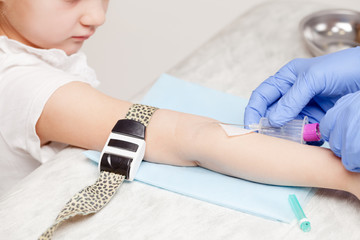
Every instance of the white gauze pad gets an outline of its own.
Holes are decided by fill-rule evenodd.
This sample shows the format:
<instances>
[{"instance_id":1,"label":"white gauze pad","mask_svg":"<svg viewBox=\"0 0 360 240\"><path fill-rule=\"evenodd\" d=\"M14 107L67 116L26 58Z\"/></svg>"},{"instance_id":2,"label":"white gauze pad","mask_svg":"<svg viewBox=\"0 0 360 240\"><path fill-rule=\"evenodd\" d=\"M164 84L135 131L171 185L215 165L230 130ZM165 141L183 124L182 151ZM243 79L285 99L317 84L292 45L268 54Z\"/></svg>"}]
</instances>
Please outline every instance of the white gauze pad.
<instances>
[{"instance_id":1,"label":"white gauze pad","mask_svg":"<svg viewBox=\"0 0 360 240\"><path fill-rule=\"evenodd\" d=\"M256 130L252 130L246 129L243 128L238 126L228 124L224 124L220 123L219 124L224 130L228 136L234 136L247 134L253 132L257 131Z\"/></svg>"}]
</instances>

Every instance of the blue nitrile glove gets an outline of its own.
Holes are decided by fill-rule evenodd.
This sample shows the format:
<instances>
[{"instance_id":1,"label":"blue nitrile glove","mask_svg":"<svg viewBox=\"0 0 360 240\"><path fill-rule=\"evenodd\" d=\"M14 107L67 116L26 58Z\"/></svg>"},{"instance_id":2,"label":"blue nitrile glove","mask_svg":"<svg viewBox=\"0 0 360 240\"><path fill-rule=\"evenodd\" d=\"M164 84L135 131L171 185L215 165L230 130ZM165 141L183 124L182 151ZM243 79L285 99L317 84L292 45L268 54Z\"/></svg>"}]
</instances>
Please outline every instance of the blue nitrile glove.
<instances>
[{"instance_id":1,"label":"blue nitrile glove","mask_svg":"<svg viewBox=\"0 0 360 240\"><path fill-rule=\"evenodd\" d=\"M331 150L338 156L342 158L342 163L348 171L360 172L360 133L359 129L360 125L360 113L359 109L360 105L360 91L348 94L338 100L332 109L330 109L322 119L320 123L320 131L324 139L329 142Z\"/></svg>"},{"instance_id":2,"label":"blue nitrile glove","mask_svg":"<svg viewBox=\"0 0 360 240\"><path fill-rule=\"evenodd\" d=\"M271 125L278 127L298 116L302 117L306 114L309 118L310 122L319 122L324 115L335 103L341 96L360 90L360 47L357 47L318 57L306 59L296 59L290 62L280 69L274 76L270 77L262 83L253 92L245 112L245 124L247 125L259 122L261 117L268 117Z\"/></svg>"}]
</instances>

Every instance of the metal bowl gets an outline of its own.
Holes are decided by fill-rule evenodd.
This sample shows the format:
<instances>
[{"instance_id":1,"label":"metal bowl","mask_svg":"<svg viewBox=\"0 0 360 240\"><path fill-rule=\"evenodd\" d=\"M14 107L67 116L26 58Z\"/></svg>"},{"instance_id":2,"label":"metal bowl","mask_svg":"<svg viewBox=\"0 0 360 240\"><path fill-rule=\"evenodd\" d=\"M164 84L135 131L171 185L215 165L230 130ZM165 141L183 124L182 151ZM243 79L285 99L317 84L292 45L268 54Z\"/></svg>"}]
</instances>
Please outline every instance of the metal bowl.
<instances>
[{"instance_id":1,"label":"metal bowl","mask_svg":"<svg viewBox=\"0 0 360 240\"><path fill-rule=\"evenodd\" d=\"M300 23L300 30L306 45L309 50L314 56L318 56L357 46L360 46L360 12L342 9L334 9L330 10L325 10L314 13L304 18Z\"/></svg>"}]
</instances>

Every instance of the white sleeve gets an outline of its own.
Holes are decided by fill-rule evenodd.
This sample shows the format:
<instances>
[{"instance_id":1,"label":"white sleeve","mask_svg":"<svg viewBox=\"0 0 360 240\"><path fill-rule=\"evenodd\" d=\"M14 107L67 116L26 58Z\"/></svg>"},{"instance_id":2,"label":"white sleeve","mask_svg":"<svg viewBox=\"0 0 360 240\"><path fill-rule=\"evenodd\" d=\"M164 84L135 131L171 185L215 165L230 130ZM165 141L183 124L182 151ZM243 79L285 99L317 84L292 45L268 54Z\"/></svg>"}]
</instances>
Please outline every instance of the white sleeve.
<instances>
[{"instance_id":1,"label":"white sleeve","mask_svg":"<svg viewBox=\"0 0 360 240\"><path fill-rule=\"evenodd\" d=\"M27 152L34 158L40 162L44 162L52 156L51 151L55 150L48 147L40 148L40 140L36 133L35 126L43 110L44 106L52 94L60 87L70 82L77 81L88 82L80 76L73 75L45 64L40 61L37 63L29 60L28 64L24 63L20 64L13 64L9 61L0 61L3 63L0 69L0 132L9 148L14 151Z\"/></svg>"}]
</instances>

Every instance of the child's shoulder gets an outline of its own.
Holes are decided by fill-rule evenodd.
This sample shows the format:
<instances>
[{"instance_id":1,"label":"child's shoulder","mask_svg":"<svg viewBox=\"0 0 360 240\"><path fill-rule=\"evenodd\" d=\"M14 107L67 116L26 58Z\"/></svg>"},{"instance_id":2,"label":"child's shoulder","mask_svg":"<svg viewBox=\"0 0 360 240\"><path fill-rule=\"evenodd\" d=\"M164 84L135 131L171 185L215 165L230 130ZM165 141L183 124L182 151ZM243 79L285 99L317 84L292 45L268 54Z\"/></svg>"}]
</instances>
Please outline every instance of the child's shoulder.
<instances>
[{"instance_id":1,"label":"child's shoulder","mask_svg":"<svg viewBox=\"0 0 360 240\"><path fill-rule=\"evenodd\" d=\"M12 71L16 68L19 69L25 67L27 71L35 72L35 71L42 75L41 72L45 72L48 73L53 71L53 78L60 74L64 77L79 77L84 81L89 83L95 87L99 84L93 69L88 66L86 57L84 53L79 52L69 56L62 50L58 49L39 49L25 45L15 40L10 39L5 36L0 36L0 73L7 71Z\"/></svg>"},{"instance_id":2,"label":"child's shoulder","mask_svg":"<svg viewBox=\"0 0 360 240\"><path fill-rule=\"evenodd\" d=\"M24 65L35 65L41 63L50 63L49 59L53 61L57 58L51 53L49 53L49 50L45 50L33 48L23 44L15 40L7 38L6 36L0 36L0 60L7 60L2 62L0 67L4 68L5 66L6 68Z\"/></svg>"},{"instance_id":3,"label":"child's shoulder","mask_svg":"<svg viewBox=\"0 0 360 240\"><path fill-rule=\"evenodd\" d=\"M13 57L31 58L33 60L37 59L51 65L59 65L59 63L68 61L71 56L67 56L65 52L59 49L41 49L28 46L22 43L4 36L0 36L0 49L2 54Z\"/></svg>"}]
</instances>

